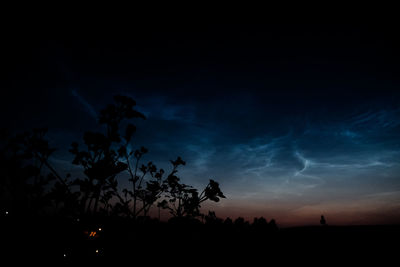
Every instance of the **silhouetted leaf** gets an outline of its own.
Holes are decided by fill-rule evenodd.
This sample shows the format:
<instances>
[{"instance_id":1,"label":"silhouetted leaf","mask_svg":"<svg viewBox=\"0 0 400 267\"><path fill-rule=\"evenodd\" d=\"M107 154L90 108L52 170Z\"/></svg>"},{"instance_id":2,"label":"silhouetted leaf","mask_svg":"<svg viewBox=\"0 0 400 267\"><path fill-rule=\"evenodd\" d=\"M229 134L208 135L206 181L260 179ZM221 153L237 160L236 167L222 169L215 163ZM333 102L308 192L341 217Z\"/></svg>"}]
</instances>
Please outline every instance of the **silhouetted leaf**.
<instances>
[{"instance_id":1,"label":"silhouetted leaf","mask_svg":"<svg viewBox=\"0 0 400 267\"><path fill-rule=\"evenodd\" d=\"M136 127L132 124L128 124L126 128L125 137L124 137L128 143L130 141L132 136L135 132L136 131Z\"/></svg>"}]
</instances>

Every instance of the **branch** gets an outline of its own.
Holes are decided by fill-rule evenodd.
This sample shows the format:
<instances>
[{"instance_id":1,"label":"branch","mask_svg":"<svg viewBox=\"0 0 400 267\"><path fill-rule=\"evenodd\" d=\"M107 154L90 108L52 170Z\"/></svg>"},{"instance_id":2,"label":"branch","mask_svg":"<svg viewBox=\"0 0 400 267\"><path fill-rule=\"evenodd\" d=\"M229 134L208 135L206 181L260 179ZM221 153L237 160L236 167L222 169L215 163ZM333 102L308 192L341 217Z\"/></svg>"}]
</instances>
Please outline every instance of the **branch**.
<instances>
[{"instance_id":1,"label":"branch","mask_svg":"<svg viewBox=\"0 0 400 267\"><path fill-rule=\"evenodd\" d=\"M45 165L55 176L67 189L70 194L71 192L68 185L66 183L57 172L48 162L45 158L41 157L37 152L34 152L35 156L41 161L41 163Z\"/></svg>"}]
</instances>

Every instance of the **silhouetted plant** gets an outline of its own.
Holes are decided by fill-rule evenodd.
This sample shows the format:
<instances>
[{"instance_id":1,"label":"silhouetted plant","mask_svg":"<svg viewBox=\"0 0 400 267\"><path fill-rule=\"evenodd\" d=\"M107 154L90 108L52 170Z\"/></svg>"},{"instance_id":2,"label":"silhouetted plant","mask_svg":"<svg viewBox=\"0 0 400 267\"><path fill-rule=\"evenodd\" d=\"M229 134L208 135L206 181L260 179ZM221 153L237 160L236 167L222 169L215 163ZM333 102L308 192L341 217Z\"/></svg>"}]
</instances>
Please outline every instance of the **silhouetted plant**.
<instances>
[{"instance_id":1,"label":"silhouetted plant","mask_svg":"<svg viewBox=\"0 0 400 267\"><path fill-rule=\"evenodd\" d=\"M119 208L126 210L130 202L127 198L129 195L133 201L133 205L132 209L129 213L134 218L141 216L147 216L150 209L166 190L167 186L166 179L164 179L165 173L164 169L158 169L154 163L148 161L147 165L142 164L139 168L142 157L149 151L143 147L134 151L133 150L129 151L129 142L133 127L130 127L129 134L125 138L125 143L119 149L119 155L124 158L127 165L127 171L130 177L129 180L132 184L132 190L124 189L125 200L120 201ZM175 172L178 166L177 164L168 176Z\"/></svg>"},{"instance_id":2,"label":"silhouetted plant","mask_svg":"<svg viewBox=\"0 0 400 267\"><path fill-rule=\"evenodd\" d=\"M145 148L132 149L132 138L136 130L135 126L129 121L136 118L145 119L144 115L134 109L136 104L133 99L123 96L114 96L115 103L100 111L99 123L105 127L104 133L88 131L83 134L83 146L75 142L71 144L70 152L74 155L73 164L81 166L85 177L72 179L69 173L64 179L50 163L49 159L55 150L49 146L49 142L45 139L46 129L37 129L29 133L19 135L10 142L5 142L1 149L1 162L4 175L0 184L3 195L12 194L16 203L29 203L33 207L43 207L51 202L58 211L62 210L70 214L106 214L123 215L135 218L147 216L152 206L157 203L159 214L161 209L168 209L173 216L195 218L201 215L200 211L201 203L208 200L216 202L225 197L219 187L217 182L211 179L200 195L197 189L182 183L176 175L179 166L186 164L180 157L171 161L173 170L167 175L163 169L159 169L151 161L146 164L142 164L143 156L149 151ZM127 173L133 188L118 189L117 175ZM77 186L80 190L73 190ZM41 171L46 167L46 172ZM13 197L4 197L10 199Z\"/></svg>"},{"instance_id":3,"label":"silhouetted plant","mask_svg":"<svg viewBox=\"0 0 400 267\"><path fill-rule=\"evenodd\" d=\"M99 121L107 126L107 136L111 142L118 144L117 155L117 160L123 163L125 167L122 171L127 171L129 176L129 180L132 184L132 189L123 189L123 197L120 194L114 193L119 201L115 206L117 213L124 213L129 216L136 218L140 215L146 216L150 208L161 195L164 189L162 178L165 170L159 169L151 161L145 165L141 163L142 158L148 151L145 147L135 150L131 149L132 145L132 139L133 135L136 131L136 127L130 123L126 126L124 134L120 134L120 125L122 121L126 119L139 118L145 119L145 115L133 109L136 104L134 100L128 97L122 96L115 96L114 99L118 105L108 105L106 109L102 110ZM132 210L129 208L132 201Z\"/></svg>"},{"instance_id":4,"label":"silhouetted plant","mask_svg":"<svg viewBox=\"0 0 400 267\"><path fill-rule=\"evenodd\" d=\"M139 180L136 190L137 198L141 203L141 207L136 210L135 216L137 216L141 213L143 213L143 216L147 216L150 209L153 205L161 196L165 191L167 187L166 186L165 180L163 180L164 170L162 169L158 170L156 166L151 162L146 165L142 165L140 169L142 174ZM144 184L144 180L146 175L151 176Z\"/></svg>"},{"instance_id":5,"label":"silhouetted plant","mask_svg":"<svg viewBox=\"0 0 400 267\"><path fill-rule=\"evenodd\" d=\"M201 203L205 201L210 200L216 202L225 197L219 187L219 184L213 180L210 180L208 184L200 194L198 193L197 189L185 184L181 183L179 178L175 175L177 171L177 167L180 165L185 165L185 163L180 157L175 161L171 161L174 167L172 173L168 176L167 181L168 188L165 197L167 197L163 201L159 203L159 206L165 209L168 209L173 216L178 217L197 217L201 215L200 211Z\"/></svg>"},{"instance_id":6,"label":"silhouetted plant","mask_svg":"<svg viewBox=\"0 0 400 267\"><path fill-rule=\"evenodd\" d=\"M78 143L73 143L71 147L70 152L75 155L73 163L83 167L86 179L76 179L76 184L80 186L80 191L82 192L81 203L81 208L84 213L96 213L100 202L102 204L101 211L107 213L111 208L110 200L115 196L121 201L118 207L119 211L127 211L126 207L122 207L128 204L120 195L118 191L116 176L130 167L128 158L127 162L121 161L121 157L134 153L126 150L127 147L136 128L133 124L128 124L125 129L125 135L122 137L120 133L121 127L121 123L125 120L136 118L145 118L144 115L133 109L136 104L134 100L128 97L122 96L114 96L115 104L110 104L100 112L99 123L106 126L106 134L100 133L86 132L83 139L86 147L83 151L79 149ZM125 140L124 145L121 145L123 139Z\"/></svg>"},{"instance_id":7,"label":"silhouetted plant","mask_svg":"<svg viewBox=\"0 0 400 267\"><path fill-rule=\"evenodd\" d=\"M105 213L122 214L136 218L140 216L147 216L150 209L159 199L164 198L158 204L158 208L168 208L174 216L190 216L195 217L199 215L200 204L206 200L219 201L219 197L224 197L217 183L212 179L200 195L193 187L179 183L179 178L175 175L179 166L186 164L179 156L175 161L171 161L174 169L166 176L164 169L159 169L151 161L146 164L141 163L144 155L149 151L143 147L136 150L132 149L132 138L137 128L130 122L125 128L124 134L122 134L122 122L134 118L145 118L144 115L134 109L135 101L128 97L118 96L113 98L117 104L110 104L100 112L99 123L106 125L106 134L100 133L86 132L84 136L85 149L81 150L77 143L73 143L70 152L75 155L73 163L83 167L86 179L76 179L75 184L79 185L81 193L81 208L83 213L95 213L101 211ZM129 176L129 180L132 184L132 189L124 188L122 194L118 191L116 176L126 171ZM111 207L110 201L114 196L118 202ZM176 207L169 207L175 205L175 201L179 203Z\"/></svg>"},{"instance_id":8,"label":"silhouetted plant","mask_svg":"<svg viewBox=\"0 0 400 267\"><path fill-rule=\"evenodd\" d=\"M62 178L51 165L49 162L49 158L56 149L50 147L48 142L45 138L47 129L34 129L33 131L13 136L4 136L1 152L1 160L2 179L1 185L5 198L2 203L19 211L26 214L30 213L36 214L46 207L50 207L53 201L57 208L62 201L64 203L71 200L71 192L69 188L70 183L68 173L66 178ZM53 181L55 181L53 189L49 192L49 184Z\"/></svg>"},{"instance_id":9,"label":"silhouetted plant","mask_svg":"<svg viewBox=\"0 0 400 267\"><path fill-rule=\"evenodd\" d=\"M80 186L80 191L82 192L81 205L82 210L85 214L91 212L96 213L99 201L102 197L104 201L104 195L114 194L117 189L116 175L126 169L126 164L118 160L118 156L112 148L112 142L108 137L100 133L86 132L84 136L84 142L87 147L87 150L79 150L78 143L73 143L70 152L74 154L75 156L73 163L82 166L85 174L87 178L83 179L77 179L74 183Z\"/></svg>"}]
</instances>

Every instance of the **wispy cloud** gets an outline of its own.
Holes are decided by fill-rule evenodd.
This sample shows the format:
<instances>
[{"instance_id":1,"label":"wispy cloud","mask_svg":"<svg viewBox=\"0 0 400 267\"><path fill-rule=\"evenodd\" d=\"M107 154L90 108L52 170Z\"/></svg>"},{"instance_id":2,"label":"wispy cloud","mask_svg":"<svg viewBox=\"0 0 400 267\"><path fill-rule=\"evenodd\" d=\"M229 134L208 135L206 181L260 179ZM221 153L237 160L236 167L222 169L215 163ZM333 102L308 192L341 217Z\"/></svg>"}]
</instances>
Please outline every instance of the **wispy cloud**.
<instances>
[{"instance_id":1,"label":"wispy cloud","mask_svg":"<svg viewBox=\"0 0 400 267\"><path fill-rule=\"evenodd\" d=\"M158 119L168 121L174 121L184 123L195 123L196 119L196 109L193 104L175 103L171 100L163 96L155 95L151 97L132 97L137 100L139 104L138 103L137 109L144 113L149 119Z\"/></svg>"},{"instance_id":2,"label":"wispy cloud","mask_svg":"<svg viewBox=\"0 0 400 267\"><path fill-rule=\"evenodd\" d=\"M86 110L89 115L95 119L97 119L97 114L95 110L92 105L81 96L77 91L78 90L73 89L72 91L71 89L71 94L75 97L76 97L80 104L82 104Z\"/></svg>"},{"instance_id":3,"label":"wispy cloud","mask_svg":"<svg viewBox=\"0 0 400 267\"><path fill-rule=\"evenodd\" d=\"M296 171L295 170L294 176L296 177L307 178L313 180L311 184L307 185L310 187L314 187L318 185L322 180L321 178L315 175L312 175L308 173L309 169L314 167L318 167L318 164L311 160L306 158L297 151L295 151L294 155L303 163L303 167L300 170Z\"/></svg>"},{"instance_id":4,"label":"wispy cloud","mask_svg":"<svg viewBox=\"0 0 400 267\"><path fill-rule=\"evenodd\" d=\"M387 109L369 110L360 114L355 115L351 117L348 122L353 127L368 127L373 129L378 128L384 129L385 128L394 128L400 125L400 109L399 108L395 109Z\"/></svg>"}]
</instances>

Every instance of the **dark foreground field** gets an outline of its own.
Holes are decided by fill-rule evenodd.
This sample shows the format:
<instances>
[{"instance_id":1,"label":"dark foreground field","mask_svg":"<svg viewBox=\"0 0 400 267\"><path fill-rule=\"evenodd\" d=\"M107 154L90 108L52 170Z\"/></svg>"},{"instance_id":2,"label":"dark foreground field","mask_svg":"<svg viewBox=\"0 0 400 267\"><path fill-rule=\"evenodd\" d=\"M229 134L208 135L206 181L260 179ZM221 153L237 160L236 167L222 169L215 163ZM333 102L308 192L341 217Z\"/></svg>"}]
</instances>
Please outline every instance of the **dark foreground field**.
<instances>
[{"instance_id":1,"label":"dark foreground field","mask_svg":"<svg viewBox=\"0 0 400 267\"><path fill-rule=\"evenodd\" d=\"M377 262L381 264L396 259L399 251L400 226L315 226L278 229L264 226L213 224L208 225L192 222L161 223L151 220L135 223L131 220L114 218L92 219L69 219L53 217L49 218L1 218L2 261L35 263L70 264L74 265L83 263L98 264L109 264L125 262L132 266L144 263L151 266L163 265L189 266L198 264L209 265L228 265L239 261L246 262L257 261L266 266L273 262L289 262L293 263L318 262L323 266L334 262L345 265L346 259L351 258L353 262Z\"/></svg>"}]
</instances>

